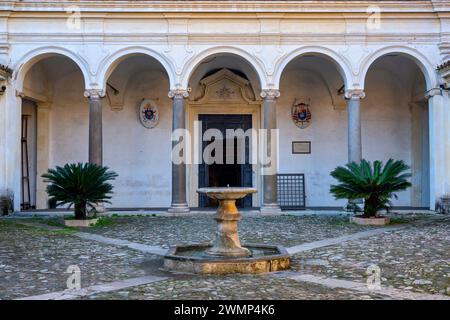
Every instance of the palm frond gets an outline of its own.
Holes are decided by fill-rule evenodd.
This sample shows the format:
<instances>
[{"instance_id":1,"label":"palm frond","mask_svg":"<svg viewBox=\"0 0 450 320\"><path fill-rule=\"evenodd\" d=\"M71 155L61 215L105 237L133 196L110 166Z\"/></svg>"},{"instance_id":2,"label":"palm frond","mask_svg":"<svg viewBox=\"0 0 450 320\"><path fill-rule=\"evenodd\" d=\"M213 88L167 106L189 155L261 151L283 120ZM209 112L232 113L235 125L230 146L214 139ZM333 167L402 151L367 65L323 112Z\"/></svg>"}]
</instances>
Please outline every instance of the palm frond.
<instances>
[{"instance_id":1,"label":"palm frond","mask_svg":"<svg viewBox=\"0 0 450 320\"><path fill-rule=\"evenodd\" d=\"M116 172L111 171L106 167L91 163L74 163L64 165L63 167L57 166L53 169L49 169L47 173L42 175L44 182L48 183L47 188L47 192L51 200L56 200L58 205L72 204L76 207L80 205L85 206L87 205L92 206L101 203L110 203L113 187L108 181L114 180L117 176Z\"/></svg>"},{"instance_id":2,"label":"palm frond","mask_svg":"<svg viewBox=\"0 0 450 320\"><path fill-rule=\"evenodd\" d=\"M406 190L412 185L408 180L411 176L410 172L406 172L410 167L400 160L396 161L390 158L383 167L383 162L377 160L372 164L363 158L359 164L354 162L335 168L330 175L340 183L330 187L330 191L336 199L365 199L365 204L364 211L366 215L373 215L380 210L384 209L389 210L390 206L389 198L396 197L395 192Z\"/></svg>"}]
</instances>

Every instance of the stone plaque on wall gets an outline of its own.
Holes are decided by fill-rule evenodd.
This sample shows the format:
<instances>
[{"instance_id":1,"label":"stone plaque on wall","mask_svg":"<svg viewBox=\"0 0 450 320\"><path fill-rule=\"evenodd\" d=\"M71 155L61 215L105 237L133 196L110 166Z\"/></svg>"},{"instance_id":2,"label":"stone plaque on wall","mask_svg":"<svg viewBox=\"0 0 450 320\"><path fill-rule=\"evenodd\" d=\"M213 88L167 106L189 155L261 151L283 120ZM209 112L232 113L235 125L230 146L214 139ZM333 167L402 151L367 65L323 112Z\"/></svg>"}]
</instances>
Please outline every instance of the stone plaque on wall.
<instances>
[{"instance_id":1,"label":"stone plaque on wall","mask_svg":"<svg viewBox=\"0 0 450 320\"><path fill-rule=\"evenodd\" d=\"M311 152L311 142L309 141L293 141L292 144L292 153L295 154L310 154Z\"/></svg>"}]
</instances>

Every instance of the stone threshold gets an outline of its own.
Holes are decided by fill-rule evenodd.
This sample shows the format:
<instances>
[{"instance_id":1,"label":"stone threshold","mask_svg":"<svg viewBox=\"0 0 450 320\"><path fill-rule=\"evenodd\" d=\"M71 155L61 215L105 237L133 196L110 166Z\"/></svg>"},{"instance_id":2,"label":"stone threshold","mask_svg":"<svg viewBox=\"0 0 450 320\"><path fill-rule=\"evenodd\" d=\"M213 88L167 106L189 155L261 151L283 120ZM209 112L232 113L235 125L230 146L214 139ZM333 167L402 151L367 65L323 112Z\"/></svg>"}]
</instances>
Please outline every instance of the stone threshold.
<instances>
[{"instance_id":1,"label":"stone threshold","mask_svg":"<svg viewBox=\"0 0 450 320\"><path fill-rule=\"evenodd\" d=\"M106 244L125 247L142 252L147 253L163 256L167 253L168 250L158 246L153 246L132 242L131 241L114 238L111 238L89 233L85 232L78 232L73 235L81 238Z\"/></svg>"},{"instance_id":2,"label":"stone threshold","mask_svg":"<svg viewBox=\"0 0 450 320\"><path fill-rule=\"evenodd\" d=\"M107 209L107 211L98 214L98 216L149 216L167 216L165 217L182 216L211 215L216 213L216 209L202 209L192 208L188 213L172 213L162 209L132 209L128 210L122 209ZM326 209L310 209L306 208L305 210L283 210L280 212L261 212L257 209L241 210L240 213L244 216L254 217L259 216L280 216L284 215L299 216L353 216L352 212L342 210ZM31 218L36 217L47 218L58 217L73 216L73 212L66 210L34 210L30 211L15 212L5 218ZM422 214L437 215L436 212L428 210L406 209L401 209L390 212L393 216L397 215Z\"/></svg>"},{"instance_id":3,"label":"stone threshold","mask_svg":"<svg viewBox=\"0 0 450 320\"><path fill-rule=\"evenodd\" d=\"M371 230L363 231L352 234L334 238L330 238L322 240L302 244L288 248L287 249L288 253L292 255L305 251L307 251L319 248L338 244L349 241L357 240L357 239L369 237L374 235L381 234L387 232L394 231L406 228L406 226L400 226L398 227L381 227Z\"/></svg>"},{"instance_id":4,"label":"stone threshold","mask_svg":"<svg viewBox=\"0 0 450 320\"><path fill-rule=\"evenodd\" d=\"M75 299L100 293L103 293L120 290L137 286L144 285L165 280L168 278L164 277L153 276L149 275L151 276L146 276L116 281L113 282L95 285L84 288L78 290L74 289L69 289L61 291L38 295L30 296L22 298L14 299L17 300L66 300Z\"/></svg>"},{"instance_id":5,"label":"stone threshold","mask_svg":"<svg viewBox=\"0 0 450 320\"><path fill-rule=\"evenodd\" d=\"M380 294L394 299L401 300L405 299L410 300L450 300L450 297L440 294L430 294L422 293L382 286L378 288L369 288L367 283L331 278L321 277L309 274L305 274L297 272L288 271L278 272L279 273L269 274L272 276L290 279L295 281L316 284L332 289L340 288L371 294Z\"/></svg>"}]
</instances>

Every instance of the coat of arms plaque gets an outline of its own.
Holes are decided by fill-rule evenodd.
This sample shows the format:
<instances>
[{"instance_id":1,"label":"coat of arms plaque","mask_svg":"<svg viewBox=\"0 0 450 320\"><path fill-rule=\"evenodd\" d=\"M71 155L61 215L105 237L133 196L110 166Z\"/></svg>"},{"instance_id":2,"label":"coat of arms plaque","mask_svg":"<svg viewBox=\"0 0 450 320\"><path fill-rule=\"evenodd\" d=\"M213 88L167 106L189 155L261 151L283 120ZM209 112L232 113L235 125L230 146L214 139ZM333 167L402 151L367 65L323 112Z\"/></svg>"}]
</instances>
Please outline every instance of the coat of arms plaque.
<instances>
[{"instance_id":1,"label":"coat of arms plaque","mask_svg":"<svg viewBox=\"0 0 450 320\"><path fill-rule=\"evenodd\" d=\"M310 107L310 103L303 102L298 100L295 100L292 107L291 114L293 122L300 128L303 129L307 127L311 124L311 112L309 108Z\"/></svg>"},{"instance_id":2,"label":"coat of arms plaque","mask_svg":"<svg viewBox=\"0 0 450 320\"><path fill-rule=\"evenodd\" d=\"M145 128L149 128L149 129L153 128L157 125L159 118L159 112L157 107L154 101L149 99L146 99L141 102L139 109L139 116L141 123Z\"/></svg>"}]
</instances>

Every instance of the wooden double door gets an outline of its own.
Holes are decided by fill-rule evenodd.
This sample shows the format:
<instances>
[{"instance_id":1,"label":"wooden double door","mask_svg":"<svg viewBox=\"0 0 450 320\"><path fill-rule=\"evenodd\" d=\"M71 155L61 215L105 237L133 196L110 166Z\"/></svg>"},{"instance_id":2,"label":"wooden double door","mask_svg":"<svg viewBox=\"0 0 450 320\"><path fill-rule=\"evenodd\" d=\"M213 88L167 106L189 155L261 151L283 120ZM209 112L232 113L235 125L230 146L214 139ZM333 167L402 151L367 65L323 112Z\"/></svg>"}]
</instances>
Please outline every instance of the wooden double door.
<instances>
[{"instance_id":1,"label":"wooden double door","mask_svg":"<svg viewBox=\"0 0 450 320\"><path fill-rule=\"evenodd\" d=\"M253 178L252 175L252 165L250 162L250 139L247 137L240 141L246 145L241 148L237 137L227 137L227 129L242 129L244 132L252 127L252 115L242 114L229 114L225 115L209 114L200 114L199 119L202 123L202 138L206 130L211 129L219 130L222 134L223 139L222 144L222 159L221 163L206 164L205 158L199 166L199 187L251 187ZM199 198L199 207L206 207L217 206L217 202L200 193ZM239 207L252 207L252 196L249 195L244 198L236 202ZM227 139L233 139L233 151L234 160L230 161L231 158L229 153L227 162ZM213 142L214 138L209 141L202 141L202 156L206 146ZM213 150L211 155L216 156ZM232 144L228 141L228 147Z\"/></svg>"}]
</instances>

